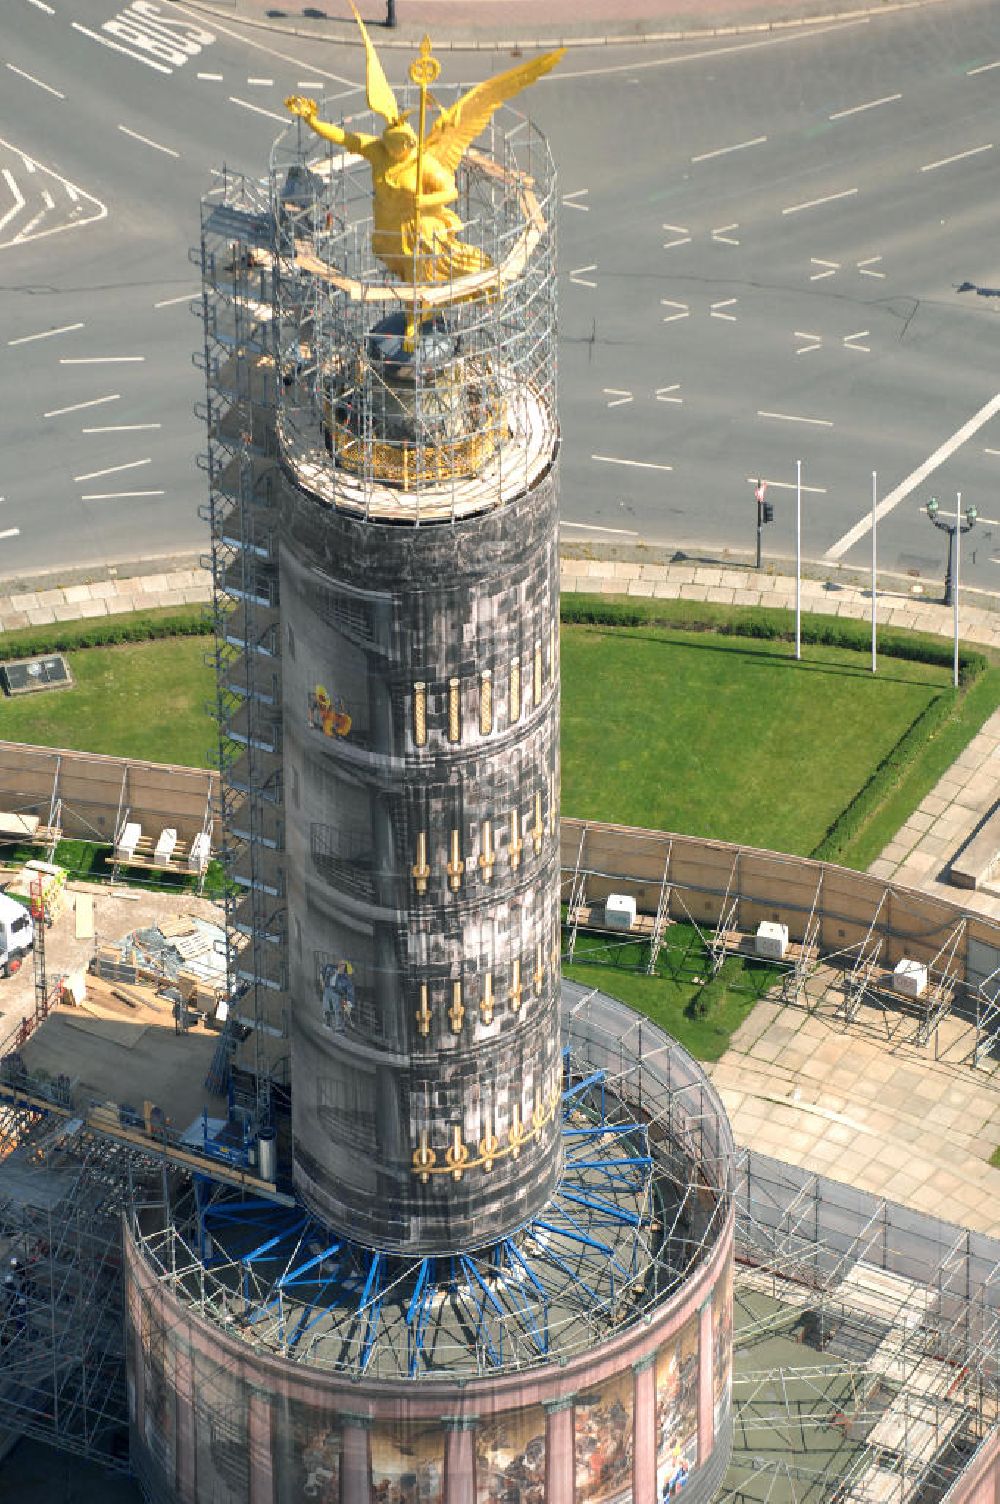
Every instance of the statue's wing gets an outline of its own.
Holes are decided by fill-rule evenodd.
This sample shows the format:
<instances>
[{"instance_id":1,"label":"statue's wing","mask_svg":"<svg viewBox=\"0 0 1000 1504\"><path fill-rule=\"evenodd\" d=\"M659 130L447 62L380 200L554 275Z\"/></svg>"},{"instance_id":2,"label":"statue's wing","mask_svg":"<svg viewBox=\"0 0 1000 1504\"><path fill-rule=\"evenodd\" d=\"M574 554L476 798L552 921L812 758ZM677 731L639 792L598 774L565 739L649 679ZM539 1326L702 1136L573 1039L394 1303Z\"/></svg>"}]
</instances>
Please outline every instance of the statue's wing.
<instances>
[{"instance_id":1,"label":"statue's wing","mask_svg":"<svg viewBox=\"0 0 1000 1504\"><path fill-rule=\"evenodd\" d=\"M361 33L366 55L366 94L369 108L382 116L391 124L400 118L399 107L363 21L353 0L348 0Z\"/></svg>"},{"instance_id":2,"label":"statue's wing","mask_svg":"<svg viewBox=\"0 0 1000 1504\"><path fill-rule=\"evenodd\" d=\"M438 161L450 171L455 171L468 147L484 128L495 110L503 103L547 73L559 62L565 52L564 48L540 56L476 85L450 107L442 110L427 138L427 147Z\"/></svg>"}]
</instances>

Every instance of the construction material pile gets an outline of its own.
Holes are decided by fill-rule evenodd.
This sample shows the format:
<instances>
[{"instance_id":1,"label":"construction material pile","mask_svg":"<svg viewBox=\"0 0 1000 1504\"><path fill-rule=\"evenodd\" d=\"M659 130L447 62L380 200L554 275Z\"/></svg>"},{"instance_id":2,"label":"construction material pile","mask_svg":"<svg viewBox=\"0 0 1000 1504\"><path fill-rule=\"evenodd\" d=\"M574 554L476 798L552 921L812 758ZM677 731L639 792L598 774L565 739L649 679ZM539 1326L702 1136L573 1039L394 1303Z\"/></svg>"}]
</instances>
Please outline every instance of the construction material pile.
<instances>
[{"instance_id":1,"label":"construction material pile","mask_svg":"<svg viewBox=\"0 0 1000 1504\"><path fill-rule=\"evenodd\" d=\"M136 986L175 998L186 1009L213 1017L219 1002L226 996L226 957L225 934L221 927L192 915L182 915L175 919L164 919L157 925L132 931L116 943L101 942L90 965L93 975L118 987Z\"/></svg>"}]
</instances>

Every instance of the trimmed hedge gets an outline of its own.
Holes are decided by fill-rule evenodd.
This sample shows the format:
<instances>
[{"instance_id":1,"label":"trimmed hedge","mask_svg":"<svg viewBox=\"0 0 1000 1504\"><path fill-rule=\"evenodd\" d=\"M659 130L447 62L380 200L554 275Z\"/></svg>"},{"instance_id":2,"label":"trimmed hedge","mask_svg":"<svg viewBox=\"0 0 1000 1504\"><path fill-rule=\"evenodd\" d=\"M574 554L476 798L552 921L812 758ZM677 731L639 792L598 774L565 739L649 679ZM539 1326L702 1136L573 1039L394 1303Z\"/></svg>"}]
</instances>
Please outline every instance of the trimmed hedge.
<instances>
[{"instance_id":1,"label":"trimmed hedge","mask_svg":"<svg viewBox=\"0 0 1000 1504\"><path fill-rule=\"evenodd\" d=\"M849 843L857 837L913 761L918 750L941 730L954 715L958 701L944 691L926 707L883 760L877 766L868 780L840 813L810 855L814 859L836 862Z\"/></svg>"},{"instance_id":2,"label":"trimmed hedge","mask_svg":"<svg viewBox=\"0 0 1000 1504\"><path fill-rule=\"evenodd\" d=\"M783 608L711 606L696 602L615 602L599 596L572 594L562 596L561 617L562 622L619 627L660 628L763 640L794 641L794 612ZM871 640L870 624L855 619L835 617L820 613L803 613L801 619L801 642L868 652ZM928 634L902 632L888 628L878 632L878 654L947 668L953 661L953 642ZM960 644L959 665L960 684L972 683L989 665L985 654Z\"/></svg>"},{"instance_id":3,"label":"trimmed hedge","mask_svg":"<svg viewBox=\"0 0 1000 1504\"><path fill-rule=\"evenodd\" d=\"M0 661L60 652L185 636L211 636L215 630L212 621L204 607L196 606L184 611L166 609L162 615L155 612L133 613L78 620L36 628L19 629L0 635Z\"/></svg>"},{"instance_id":4,"label":"trimmed hedge","mask_svg":"<svg viewBox=\"0 0 1000 1504\"><path fill-rule=\"evenodd\" d=\"M762 640L794 641L794 614L788 609L759 607L734 608L691 601L619 602L596 596L569 595L562 598L561 618L564 622L617 627L659 628ZM835 820L810 854L812 858L836 862L866 827L914 761L919 751L956 717L968 691L991 666L985 653L959 645L959 694L942 690L915 720ZM878 634L879 656L924 662L936 667L952 667L954 650L952 641L927 634L906 633L886 628ZM815 613L802 613L801 640L806 643L868 652L871 640L869 623ZM694 1016L706 1017L719 1001L721 976L705 986L693 1005Z\"/></svg>"}]
</instances>

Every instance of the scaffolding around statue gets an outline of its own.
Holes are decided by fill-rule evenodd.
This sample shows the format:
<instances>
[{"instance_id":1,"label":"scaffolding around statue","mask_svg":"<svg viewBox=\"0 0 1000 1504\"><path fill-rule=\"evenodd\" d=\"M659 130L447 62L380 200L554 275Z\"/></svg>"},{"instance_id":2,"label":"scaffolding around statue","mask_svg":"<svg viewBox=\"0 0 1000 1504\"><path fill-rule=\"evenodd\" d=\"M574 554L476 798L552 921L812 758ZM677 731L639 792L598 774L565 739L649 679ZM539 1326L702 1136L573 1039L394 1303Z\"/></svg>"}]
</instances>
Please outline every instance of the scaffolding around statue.
<instances>
[{"instance_id":1,"label":"scaffolding around statue","mask_svg":"<svg viewBox=\"0 0 1000 1504\"><path fill-rule=\"evenodd\" d=\"M502 504L529 488L549 466L556 442L553 170L547 145L530 123L506 107L496 113L476 148L468 151L457 173L464 240L475 247L481 267L470 271L458 265L433 282L404 281L390 275L374 254L369 164L308 133L300 124L288 130L274 148L270 181L277 222L277 358L282 390L279 436L299 482L334 506L372 519L420 521L452 519ZM370 123L353 117L352 129Z\"/></svg>"}]
</instances>

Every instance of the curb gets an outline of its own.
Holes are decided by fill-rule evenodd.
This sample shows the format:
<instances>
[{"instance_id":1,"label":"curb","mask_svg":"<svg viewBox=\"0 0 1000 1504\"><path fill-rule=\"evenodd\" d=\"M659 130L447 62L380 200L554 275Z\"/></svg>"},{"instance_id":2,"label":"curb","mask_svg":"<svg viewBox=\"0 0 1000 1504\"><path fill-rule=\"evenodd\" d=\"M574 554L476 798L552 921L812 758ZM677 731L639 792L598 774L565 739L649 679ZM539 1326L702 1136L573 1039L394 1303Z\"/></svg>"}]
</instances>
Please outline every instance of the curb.
<instances>
[{"instance_id":1,"label":"curb","mask_svg":"<svg viewBox=\"0 0 1000 1504\"><path fill-rule=\"evenodd\" d=\"M948 3L948 0L886 0L881 4L872 4L815 16L795 17L706 28L659 31L635 30L596 36L548 36L541 34L517 37L435 39L434 46L437 51L493 51L624 46L644 43L693 42L778 33L875 18L900 12ZM361 39L351 32L331 34L316 27L304 28L284 24L283 20L245 17L208 0L186 0L187 7L215 19L311 41L325 41L347 46L362 47ZM424 26L414 27L412 36L396 38L385 37L380 27L377 42L379 50L412 50Z\"/></svg>"},{"instance_id":2,"label":"curb","mask_svg":"<svg viewBox=\"0 0 1000 1504\"><path fill-rule=\"evenodd\" d=\"M101 565L54 569L27 574L0 575L0 598L110 581L138 582L147 577L191 571L205 572L207 591L209 582L203 566L204 552L152 555L137 559L112 559ZM607 563L610 578L617 563L650 564L746 573L755 576L751 553L731 552L722 560L706 545L704 551L686 550L681 556L673 547L642 544L619 545L583 542L575 539L562 541L559 546L560 568L571 573L573 564ZM823 559L803 560L802 580L849 588L867 590L870 575L866 566L828 565ZM915 608L937 606L941 603L929 595L914 593L912 577L879 569L880 591L892 592ZM960 599L966 606L1000 614L1000 597L996 592L962 584ZM794 559L773 555L761 571L761 578L793 579Z\"/></svg>"}]
</instances>

